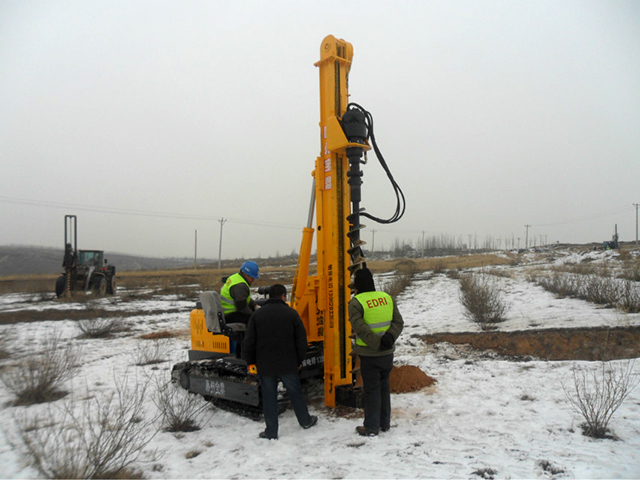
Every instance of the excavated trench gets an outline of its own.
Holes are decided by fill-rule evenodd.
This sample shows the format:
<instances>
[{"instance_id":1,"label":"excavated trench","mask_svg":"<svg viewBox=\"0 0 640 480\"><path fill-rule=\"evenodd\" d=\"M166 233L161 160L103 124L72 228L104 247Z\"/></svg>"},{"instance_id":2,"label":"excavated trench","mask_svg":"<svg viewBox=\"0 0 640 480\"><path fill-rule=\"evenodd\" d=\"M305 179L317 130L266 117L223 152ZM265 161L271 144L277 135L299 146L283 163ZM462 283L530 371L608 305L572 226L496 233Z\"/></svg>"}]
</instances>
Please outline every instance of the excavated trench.
<instances>
[{"instance_id":1,"label":"excavated trench","mask_svg":"<svg viewBox=\"0 0 640 480\"><path fill-rule=\"evenodd\" d=\"M501 355L517 357L532 357L549 360L581 360L592 361L636 358L640 357L640 326L629 326L627 327L604 327L536 330L507 332L451 333L442 333L423 335L419 337L428 344L447 342L453 344L467 344L477 350L491 350Z\"/></svg>"},{"instance_id":2,"label":"excavated trench","mask_svg":"<svg viewBox=\"0 0 640 480\"><path fill-rule=\"evenodd\" d=\"M546 329L533 331L460 333L443 333L424 335L418 337L429 344L447 342L453 344L463 344L480 351L492 351L515 359L532 358L551 360L579 360L592 361L640 358L640 326L630 326L628 327L606 327L559 329ZM437 381L415 366L402 365L394 368L390 376L391 390L395 393L405 393L419 390L432 385Z\"/></svg>"}]
</instances>

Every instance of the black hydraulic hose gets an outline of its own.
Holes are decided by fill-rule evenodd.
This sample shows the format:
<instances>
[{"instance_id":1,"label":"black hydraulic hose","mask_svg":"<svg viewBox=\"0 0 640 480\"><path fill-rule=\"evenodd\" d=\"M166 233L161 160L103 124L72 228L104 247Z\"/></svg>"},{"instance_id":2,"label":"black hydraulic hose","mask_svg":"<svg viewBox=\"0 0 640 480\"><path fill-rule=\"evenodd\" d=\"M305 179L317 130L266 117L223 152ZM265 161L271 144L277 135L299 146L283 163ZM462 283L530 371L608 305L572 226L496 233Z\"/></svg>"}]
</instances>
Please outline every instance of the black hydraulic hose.
<instances>
[{"instance_id":1,"label":"black hydraulic hose","mask_svg":"<svg viewBox=\"0 0 640 480\"><path fill-rule=\"evenodd\" d=\"M347 110L353 108L361 111L365 117L365 122L367 127L368 137L371 141L372 146L378 160L385 172L394 190L396 198L396 208L394 213L389 219L382 219L362 211L361 215L381 224L389 224L394 223L401 219L405 212L406 204L405 197L401 189L395 180L383 156L378 147L375 139L373 121L373 116L361 106L355 103L348 103Z\"/></svg>"}]
</instances>

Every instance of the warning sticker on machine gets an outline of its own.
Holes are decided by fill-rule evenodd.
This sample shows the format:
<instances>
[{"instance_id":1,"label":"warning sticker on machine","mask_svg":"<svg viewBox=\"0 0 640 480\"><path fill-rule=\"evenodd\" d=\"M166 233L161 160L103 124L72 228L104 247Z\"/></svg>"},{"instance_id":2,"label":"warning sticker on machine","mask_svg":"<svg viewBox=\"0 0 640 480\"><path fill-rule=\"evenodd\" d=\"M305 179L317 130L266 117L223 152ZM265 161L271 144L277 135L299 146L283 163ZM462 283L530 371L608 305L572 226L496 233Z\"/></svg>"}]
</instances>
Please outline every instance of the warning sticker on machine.
<instances>
[{"instance_id":1,"label":"warning sticker on machine","mask_svg":"<svg viewBox=\"0 0 640 480\"><path fill-rule=\"evenodd\" d=\"M332 186L332 178L330 175L325 177L325 185L324 189L327 190L331 190Z\"/></svg>"}]
</instances>

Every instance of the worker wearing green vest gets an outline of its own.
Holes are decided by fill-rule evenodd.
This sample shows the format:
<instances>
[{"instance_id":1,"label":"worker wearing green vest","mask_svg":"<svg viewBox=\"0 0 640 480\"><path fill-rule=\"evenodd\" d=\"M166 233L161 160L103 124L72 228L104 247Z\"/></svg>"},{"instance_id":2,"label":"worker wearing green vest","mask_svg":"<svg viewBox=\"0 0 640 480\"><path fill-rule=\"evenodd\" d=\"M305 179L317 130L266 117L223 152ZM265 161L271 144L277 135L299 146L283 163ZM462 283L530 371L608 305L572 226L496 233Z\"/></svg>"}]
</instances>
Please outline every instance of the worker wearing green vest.
<instances>
[{"instance_id":1,"label":"worker wearing green vest","mask_svg":"<svg viewBox=\"0 0 640 480\"><path fill-rule=\"evenodd\" d=\"M249 319L256 307L256 303L251 297L250 287L259 276L259 268L256 262L252 261L245 261L241 267L239 272L228 277L223 286L220 293L221 301L224 312L225 321L227 324L236 323L241 323L248 324Z\"/></svg>"},{"instance_id":2,"label":"worker wearing green vest","mask_svg":"<svg viewBox=\"0 0 640 480\"><path fill-rule=\"evenodd\" d=\"M391 296L384 292L376 291L372 273L367 267L355 272L354 279L355 295L349 303L349 319L356 337L354 349L360 359L360 372L363 380L364 396L364 425L356 428L358 434L364 436L376 436L381 429L384 433L390 429L391 409L389 376L393 366L394 345L403 328L404 323L401 315Z\"/></svg>"}]
</instances>

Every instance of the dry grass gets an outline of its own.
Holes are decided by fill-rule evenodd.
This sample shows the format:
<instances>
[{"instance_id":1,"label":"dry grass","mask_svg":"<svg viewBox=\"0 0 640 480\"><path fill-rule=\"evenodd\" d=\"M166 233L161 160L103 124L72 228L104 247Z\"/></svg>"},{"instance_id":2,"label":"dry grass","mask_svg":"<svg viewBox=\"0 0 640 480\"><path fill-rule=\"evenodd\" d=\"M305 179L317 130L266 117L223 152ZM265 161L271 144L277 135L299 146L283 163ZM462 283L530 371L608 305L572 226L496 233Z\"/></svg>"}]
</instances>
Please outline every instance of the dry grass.
<instances>
[{"instance_id":1,"label":"dry grass","mask_svg":"<svg viewBox=\"0 0 640 480\"><path fill-rule=\"evenodd\" d=\"M191 298L192 291L218 289L222 286L222 278L237 272L240 264L238 266L227 268L174 269L150 271L118 271L118 290L125 292L117 295L125 300L131 290L146 290L166 294L174 294ZM514 260L506 257L490 254L477 254L446 257L423 258L409 260L401 258L390 260L367 261L368 267L375 273L380 273L401 270L404 263L411 262L414 266L416 272L447 269L469 268L508 264ZM0 278L0 293L31 293L44 295L52 299L54 295L55 281L60 274L49 274L45 275L13 275ZM261 276L255 286L268 285L276 282L285 284L292 283L295 272L295 265L261 266L260 271ZM309 275L314 274L313 265Z\"/></svg>"},{"instance_id":2,"label":"dry grass","mask_svg":"<svg viewBox=\"0 0 640 480\"><path fill-rule=\"evenodd\" d=\"M486 267L494 265L506 265L511 264L512 258L490 254L478 254L476 255L466 255L445 257L422 258L409 260L411 261L416 272L421 272L439 270L466 269L471 268ZM408 259L395 259L393 260L383 260L367 262L367 266L375 273L382 273L392 271L400 271L402 264L406 263Z\"/></svg>"},{"instance_id":3,"label":"dry grass","mask_svg":"<svg viewBox=\"0 0 640 480\"><path fill-rule=\"evenodd\" d=\"M0 294L13 293L19 293L23 292L28 293L43 293L50 297L55 297L55 282L59 274L49 275L13 275L0 278Z\"/></svg>"}]
</instances>

